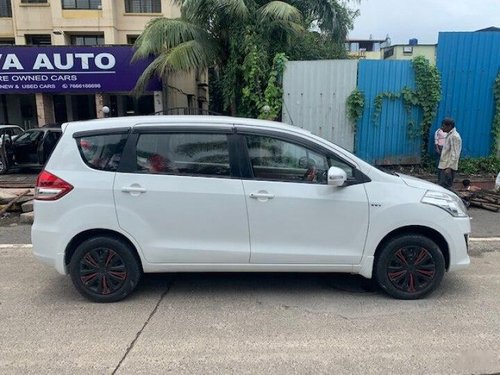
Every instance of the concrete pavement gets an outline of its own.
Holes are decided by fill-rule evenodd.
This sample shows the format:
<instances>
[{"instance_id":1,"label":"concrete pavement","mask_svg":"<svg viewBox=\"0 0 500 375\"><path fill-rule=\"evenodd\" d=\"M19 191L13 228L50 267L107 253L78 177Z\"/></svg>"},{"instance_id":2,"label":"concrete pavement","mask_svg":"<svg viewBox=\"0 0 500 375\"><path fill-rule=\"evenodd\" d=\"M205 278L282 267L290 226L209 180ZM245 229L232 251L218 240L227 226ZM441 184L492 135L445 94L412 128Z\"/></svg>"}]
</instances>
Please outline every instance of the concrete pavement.
<instances>
[{"instance_id":1,"label":"concrete pavement","mask_svg":"<svg viewBox=\"0 0 500 375\"><path fill-rule=\"evenodd\" d=\"M347 275L288 274L186 274L145 276L134 295L119 304L95 304L84 300L74 289L69 278L59 275L52 269L37 263L29 248L17 246L0 248L0 374L72 373L132 374L170 373L174 374L333 373L485 374L500 372L500 242L472 242L472 266L463 272L447 274L439 290L429 298L421 301L396 301L371 288L363 278Z\"/></svg>"}]
</instances>

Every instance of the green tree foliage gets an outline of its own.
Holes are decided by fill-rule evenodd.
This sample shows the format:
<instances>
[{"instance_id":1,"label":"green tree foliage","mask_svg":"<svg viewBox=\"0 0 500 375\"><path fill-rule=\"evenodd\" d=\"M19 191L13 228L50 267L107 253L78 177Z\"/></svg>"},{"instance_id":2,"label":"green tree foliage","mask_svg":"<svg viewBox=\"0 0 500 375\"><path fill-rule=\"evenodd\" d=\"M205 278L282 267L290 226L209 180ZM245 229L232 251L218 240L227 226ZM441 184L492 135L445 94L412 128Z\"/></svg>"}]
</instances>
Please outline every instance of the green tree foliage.
<instances>
[{"instance_id":1,"label":"green tree foliage","mask_svg":"<svg viewBox=\"0 0 500 375\"><path fill-rule=\"evenodd\" d=\"M304 60L345 57L343 43L357 13L345 5L358 0L287 0L279 1L257 0L174 0L181 8L181 18L156 18L150 22L135 44L135 60L152 55L157 57L143 73L136 85L135 92L139 94L144 91L150 79L156 76L164 78L171 72L199 69L210 69L210 93L213 101L211 109L218 112L255 117L277 118L281 105L275 102L286 56L295 60ZM266 115L261 110L270 107Z\"/></svg>"}]
</instances>

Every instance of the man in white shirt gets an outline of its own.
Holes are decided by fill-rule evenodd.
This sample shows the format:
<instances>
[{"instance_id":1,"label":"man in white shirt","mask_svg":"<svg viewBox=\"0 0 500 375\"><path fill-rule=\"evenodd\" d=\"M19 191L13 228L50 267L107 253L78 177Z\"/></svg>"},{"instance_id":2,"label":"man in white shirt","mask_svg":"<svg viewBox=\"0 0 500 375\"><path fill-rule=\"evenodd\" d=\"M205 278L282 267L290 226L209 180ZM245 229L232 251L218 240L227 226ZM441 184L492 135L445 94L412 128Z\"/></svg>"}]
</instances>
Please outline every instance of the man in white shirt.
<instances>
[{"instance_id":1,"label":"man in white shirt","mask_svg":"<svg viewBox=\"0 0 500 375\"><path fill-rule=\"evenodd\" d=\"M439 166L438 165L439 173L439 184L444 187L450 190L453 190L453 183L458 166L458 164L462 147L462 141L460 135L456 129L454 120L450 118L445 118L442 122L442 129L447 135L443 148L441 152Z\"/></svg>"}]
</instances>

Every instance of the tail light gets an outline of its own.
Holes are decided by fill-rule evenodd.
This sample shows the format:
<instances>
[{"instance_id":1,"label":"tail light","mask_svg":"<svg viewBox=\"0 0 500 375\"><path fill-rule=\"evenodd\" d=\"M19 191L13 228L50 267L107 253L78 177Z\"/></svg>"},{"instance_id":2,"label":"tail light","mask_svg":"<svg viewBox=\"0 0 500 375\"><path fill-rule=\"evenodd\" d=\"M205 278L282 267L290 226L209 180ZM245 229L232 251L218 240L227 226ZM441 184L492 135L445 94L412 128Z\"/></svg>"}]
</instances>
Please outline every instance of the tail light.
<instances>
[{"instance_id":1,"label":"tail light","mask_svg":"<svg viewBox=\"0 0 500 375\"><path fill-rule=\"evenodd\" d=\"M38 176L35 188L35 199L37 200L52 201L57 200L67 194L73 189L72 185L63 180L51 173L45 170L43 170Z\"/></svg>"}]
</instances>

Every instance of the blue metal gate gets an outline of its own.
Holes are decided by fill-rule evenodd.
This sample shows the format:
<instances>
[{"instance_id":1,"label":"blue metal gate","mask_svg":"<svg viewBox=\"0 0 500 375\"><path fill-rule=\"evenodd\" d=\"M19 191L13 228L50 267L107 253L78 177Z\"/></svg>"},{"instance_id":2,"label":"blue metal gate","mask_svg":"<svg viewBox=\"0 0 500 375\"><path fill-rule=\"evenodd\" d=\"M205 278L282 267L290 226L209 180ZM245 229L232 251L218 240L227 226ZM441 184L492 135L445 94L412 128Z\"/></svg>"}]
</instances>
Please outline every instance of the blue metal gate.
<instances>
[{"instance_id":1,"label":"blue metal gate","mask_svg":"<svg viewBox=\"0 0 500 375\"><path fill-rule=\"evenodd\" d=\"M420 137L416 135L421 118L417 110L413 110L410 114L407 113L401 99L390 100L384 99L381 112L375 119L375 98L382 93L400 93L405 86L414 89L415 85L414 74L410 61L380 61L364 60L359 62L358 81L358 89L364 93L365 99L365 107L362 119L359 121L356 139L356 154L368 162L380 165L401 164L415 164L420 162L420 150L421 144ZM412 129L410 125L411 121L414 125Z\"/></svg>"}]
</instances>

